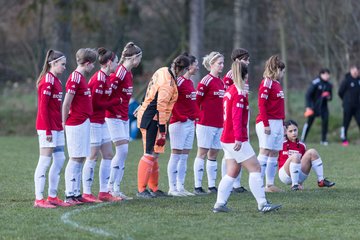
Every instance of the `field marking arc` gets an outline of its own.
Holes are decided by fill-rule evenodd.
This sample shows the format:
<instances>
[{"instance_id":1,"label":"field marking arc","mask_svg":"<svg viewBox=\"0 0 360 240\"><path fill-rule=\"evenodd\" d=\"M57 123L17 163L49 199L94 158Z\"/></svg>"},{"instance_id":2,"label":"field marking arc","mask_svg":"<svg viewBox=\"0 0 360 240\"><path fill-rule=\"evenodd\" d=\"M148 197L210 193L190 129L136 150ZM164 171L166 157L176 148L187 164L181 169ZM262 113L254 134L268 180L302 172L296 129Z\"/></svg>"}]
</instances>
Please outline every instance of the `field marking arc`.
<instances>
[{"instance_id":1,"label":"field marking arc","mask_svg":"<svg viewBox=\"0 0 360 240\"><path fill-rule=\"evenodd\" d=\"M76 209L65 213L61 216L61 219L65 225L66 224L73 226L72 227L87 231L95 234L104 236L109 237L117 237L117 236L110 232L104 230L100 228L85 226L80 225L80 224L75 221L71 220L70 217L76 214L89 210L105 206L111 204L109 203L102 203L93 206L85 207L80 209Z\"/></svg>"}]
</instances>

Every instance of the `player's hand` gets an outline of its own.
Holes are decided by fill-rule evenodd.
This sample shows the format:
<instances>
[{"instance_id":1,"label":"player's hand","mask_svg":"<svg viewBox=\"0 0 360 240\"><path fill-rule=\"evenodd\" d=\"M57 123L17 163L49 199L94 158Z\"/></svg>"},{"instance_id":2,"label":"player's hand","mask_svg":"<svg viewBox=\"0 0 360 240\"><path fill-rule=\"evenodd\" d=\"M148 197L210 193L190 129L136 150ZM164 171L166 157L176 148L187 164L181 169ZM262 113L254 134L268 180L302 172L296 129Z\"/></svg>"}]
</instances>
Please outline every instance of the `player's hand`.
<instances>
[{"instance_id":1,"label":"player's hand","mask_svg":"<svg viewBox=\"0 0 360 240\"><path fill-rule=\"evenodd\" d=\"M160 132L156 141L156 145L161 147L165 145L166 141L166 133L164 132Z\"/></svg>"},{"instance_id":2,"label":"player's hand","mask_svg":"<svg viewBox=\"0 0 360 240\"><path fill-rule=\"evenodd\" d=\"M329 91L326 91L322 92L321 96L324 97L329 97L330 96L330 92Z\"/></svg>"},{"instance_id":3,"label":"player's hand","mask_svg":"<svg viewBox=\"0 0 360 240\"><path fill-rule=\"evenodd\" d=\"M312 109L308 107L307 107L304 113L304 117L309 117L313 115L314 113L313 109Z\"/></svg>"},{"instance_id":4,"label":"player's hand","mask_svg":"<svg viewBox=\"0 0 360 240\"><path fill-rule=\"evenodd\" d=\"M52 142L53 137L51 136L53 135L46 135L46 139L48 142Z\"/></svg>"},{"instance_id":5,"label":"player's hand","mask_svg":"<svg viewBox=\"0 0 360 240\"><path fill-rule=\"evenodd\" d=\"M271 130L270 126L266 126L268 127L264 127L264 132L266 135L270 135L271 134Z\"/></svg>"},{"instance_id":6,"label":"player's hand","mask_svg":"<svg viewBox=\"0 0 360 240\"><path fill-rule=\"evenodd\" d=\"M243 142L235 140L235 144L233 149L235 150L233 151L239 151L241 149L242 143Z\"/></svg>"}]
</instances>

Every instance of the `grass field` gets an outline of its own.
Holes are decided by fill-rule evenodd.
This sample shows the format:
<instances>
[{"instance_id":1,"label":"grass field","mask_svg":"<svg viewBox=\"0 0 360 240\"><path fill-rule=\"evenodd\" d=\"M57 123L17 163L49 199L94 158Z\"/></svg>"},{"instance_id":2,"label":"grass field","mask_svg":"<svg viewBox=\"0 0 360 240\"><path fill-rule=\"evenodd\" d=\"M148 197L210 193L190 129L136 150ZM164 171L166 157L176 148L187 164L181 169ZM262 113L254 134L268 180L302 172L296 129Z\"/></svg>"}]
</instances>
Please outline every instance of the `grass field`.
<instances>
[{"instance_id":1,"label":"grass field","mask_svg":"<svg viewBox=\"0 0 360 240\"><path fill-rule=\"evenodd\" d=\"M234 210L227 214L213 214L211 210L217 196L188 197L144 200L136 199L130 201L117 203L105 203L67 208L48 209L36 209L32 207L34 198L33 175L37 163L38 153L37 137L0 137L1 154L0 195L0 239L359 239L360 208L359 177L360 162L358 155L358 147L353 145L345 149L336 143L326 147L315 145L307 147L316 147L322 156L325 167L325 175L337 183L334 189L319 189L313 172L308 179L302 192L290 192L288 187L278 182L276 183L287 192L268 194L268 199L275 203L283 203L283 208L275 213L263 214L257 213L255 201L250 193L239 194L230 196L228 206ZM137 165L142 149L140 141L131 142L122 189L128 195L135 196ZM161 172L160 179L160 189L167 190L166 164L169 153L165 153L160 159ZM195 152L192 152L189 162L186 188L191 191L193 184L192 162ZM247 172L243 176L243 186L248 187ZM62 176L59 192L64 193L64 180ZM94 192L98 192L98 184L94 185Z\"/></svg>"}]
</instances>

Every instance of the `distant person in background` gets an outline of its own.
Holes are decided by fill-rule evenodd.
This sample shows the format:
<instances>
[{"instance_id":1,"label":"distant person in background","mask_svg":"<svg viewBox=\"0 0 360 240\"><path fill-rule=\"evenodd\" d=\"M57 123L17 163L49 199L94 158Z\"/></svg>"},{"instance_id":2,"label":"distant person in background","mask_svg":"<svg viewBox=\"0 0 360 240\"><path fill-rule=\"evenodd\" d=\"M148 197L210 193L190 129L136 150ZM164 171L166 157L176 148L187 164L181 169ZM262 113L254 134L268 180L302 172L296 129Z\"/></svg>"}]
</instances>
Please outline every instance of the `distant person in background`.
<instances>
[{"instance_id":1,"label":"distant person in background","mask_svg":"<svg viewBox=\"0 0 360 240\"><path fill-rule=\"evenodd\" d=\"M315 80L313 80L306 93L306 109L304 115L307 119L307 121L304 125L301 137L301 141L305 142L312 125L316 117L320 116L322 120L321 143L322 145L327 146L328 144L327 137L329 117L328 101L332 101L332 84L329 82L330 78L330 70L326 68L320 70L319 75Z\"/></svg>"},{"instance_id":2,"label":"distant person in background","mask_svg":"<svg viewBox=\"0 0 360 240\"><path fill-rule=\"evenodd\" d=\"M352 118L354 116L358 126L360 129L360 83L359 70L357 66L354 65L350 67L350 72L346 74L343 81L341 82L338 93L339 97L342 99L343 105L342 103L343 109L343 124L341 130L341 138L343 146L348 146L349 142L347 136L348 129Z\"/></svg>"},{"instance_id":3,"label":"distant person in background","mask_svg":"<svg viewBox=\"0 0 360 240\"><path fill-rule=\"evenodd\" d=\"M209 193L217 193L216 183L217 173L217 163L216 159L221 146L220 139L223 128L223 109L222 102L225 91L225 86L220 76L224 66L224 56L218 52L212 52L203 58L203 64L209 72L200 82L197 87L197 91L196 100L197 104L200 109L199 120L196 126L196 133L198 149L194 164L194 178L195 184L194 193L197 195L201 195ZM206 169L208 181L208 192L205 192L202 187L202 181L205 168L205 159L207 156Z\"/></svg>"},{"instance_id":4,"label":"distant person in background","mask_svg":"<svg viewBox=\"0 0 360 240\"><path fill-rule=\"evenodd\" d=\"M286 133L285 134L285 140L283 144L283 149L279 152L279 156L278 160L279 164L279 179L284 183L291 186L291 190L294 191L303 190L302 184L307 178L309 174L311 169L313 169L317 176L317 183L318 187L331 187L335 185L335 183L330 181L324 177L323 168L323 162L319 154L315 149L306 150L306 145L298 140L298 126L296 122L292 120L289 120L285 122Z\"/></svg>"},{"instance_id":5,"label":"distant person in background","mask_svg":"<svg viewBox=\"0 0 360 240\"><path fill-rule=\"evenodd\" d=\"M232 51L231 58L234 61L239 61L247 66L250 64L250 57L249 52L245 49L241 48L237 48ZM247 192L247 189L242 186L241 187L241 182L242 170L241 168L239 174L237 177L234 182L233 187L233 192L238 193ZM225 88L228 89L233 83L233 74L231 68L227 73L223 79L224 85L225 83ZM226 162L224 158L222 160L221 173L222 171L222 178L226 173ZM246 87L248 91L248 84L246 81L245 85L245 89Z\"/></svg>"},{"instance_id":6,"label":"distant person in background","mask_svg":"<svg viewBox=\"0 0 360 240\"><path fill-rule=\"evenodd\" d=\"M140 198L164 197L168 195L159 189L158 185L159 181L159 154L164 152L164 148L166 141L166 126L171 114L174 105L178 97L177 82L176 83L177 78L183 75L188 69L190 65L190 61L188 57L183 55L180 55L173 60L170 67L163 67L159 69L154 73L150 82L149 82L145 97L141 105L136 114L138 126L142 134L142 138L144 147L144 153L139 162L138 169L138 191L137 196Z\"/></svg>"},{"instance_id":7,"label":"distant person in background","mask_svg":"<svg viewBox=\"0 0 360 240\"><path fill-rule=\"evenodd\" d=\"M196 103L196 92L191 76L195 75L199 69L197 59L193 56L186 53L184 55L189 57L190 61L190 65L188 70L184 75L177 78L178 98L172 110L172 115L170 119L169 132L171 149L172 149L167 169L169 184L169 195L178 196L193 196L194 194L186 190L184 186L187 168L187 162L189 154L192 148L195 134L195 121L198 120L199 110Z\"/></svg>"},{"instance_id":8,"label":"distant person in background","mask_svg":"<svg viewBox=\"0 0 360 240\"><path fill-rule=\"evenodd\" d=\"M95 199L82 198L80 189L83 164L87 157L90 157L90 118L93 112L91 95L91 91L85 76L92 71L97 57L97 53L94 49L86 48L82 48L77 51L76 56L77 68L70 75L66 84L66 93L62 110L62 120L65 127L67 147L70 159L65 170L65 188L66 202L72 205L75 205L90 202L96 202Z\"/></svg>"},{"instance_id":9,"label":"distant person in background","mask_svg":"<svg viewBox=\"0 0 360 240\"><path fill-rule=\"evenodd\" d=\"M263 79L259 87L258 96L258 103L259 113L256 119L256 133L258 137L260 150L258 157L261 167L262 178L266 175L266 185L265 192L281 192L282 190L275 186L274 182L278 164L277 160L279 151L282 147L284 133L283 122L285 118L285 111L284 94L279 81L282 79L285 69L285 64L281 61L277 55L272 55L267 61L265 65L265 70L263 74Z\"/></svg>"},{"instance_id":10,"label":"distant person in background","mask_svg":"<svg viewBox=\"0 0 360 240\"><path fill-rule=\"evenodd\" d=\"M128 154L129 140L129 104L133 91L133 80L132 69L138 67L142 58L142 50L132 42L128 42L125 46L122 52L119 65L114 73L110 75L110 80L112 88L112 98L122 99L122 103L107 109L106 114L106 119L110 133L111 139L114 143L116 152L111 162L111 168L110 177L108 183L108 191L115 197L119 197L125 200L129 200L133 198L120 191L120 184L123 178L125 167L125 162Z\"/></svg>"},{"instance_id":11,"label":"distant person in background","mask_svg":"<svg viewBox=\"0 0 360 240\"><path fill-rule=\"evenodd\" d=\"M43 208L54 208L58 206L66 207L70 205L57 197L58 191L57 191L60 178L60 173L65 160L64 148L65 144L64 132L61 119L62 89L62 85L58 77L64 72L66 63L66 58L63 53L53 50L48 50L46 56L42 71L39 76L36 83L38 91L38 109L36 121L36 127L39 141L40 155L34 176L35 188L35 198L34 207ZM51 163L49 178L49 187L47 201L43 197L43 193L45 186L47 170ZM52 165L50 160L53 159Z\"/></svg>"},{"instance_id":12,"label":"distant person in background","mask_svg":"<svg viewBox=\"0 0 360 240\"><path fill-rule=\"evenodd\" d=\"M98 60L100 64L100 70L95 73L91 78L89 82L89 87L91 90L93 113L90 119L90 132L91 152L91 156L86 159L83 169L82 179L83 187L83 193L82 197L91 201L98 201L92 193L91 189L93 184L95 167L98 156L101 151L102 158L99 169L99 179L100 187L98 196L100 201L120 201L122 198L111 196L107 190L107 186L110 175L111 160L113 156L112 144L107 124L105 121L105 113L106 109L112 106L118 105L122 102L122 98L111 98L112 90L109 77L110 73L114 72L118 64L118 57L113 52L101 47L98 50Z\"/></svg>"}]
</instances>

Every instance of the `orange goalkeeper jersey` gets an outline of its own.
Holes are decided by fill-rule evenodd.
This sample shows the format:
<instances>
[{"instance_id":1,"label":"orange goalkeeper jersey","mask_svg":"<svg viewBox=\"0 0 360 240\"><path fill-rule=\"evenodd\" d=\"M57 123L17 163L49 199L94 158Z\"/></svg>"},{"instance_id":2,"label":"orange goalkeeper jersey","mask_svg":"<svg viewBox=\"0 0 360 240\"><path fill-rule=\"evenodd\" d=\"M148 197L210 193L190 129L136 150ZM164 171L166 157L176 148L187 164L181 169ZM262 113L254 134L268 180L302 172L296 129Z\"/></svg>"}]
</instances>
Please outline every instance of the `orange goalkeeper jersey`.
<instances>
[{"instance_id":1,"label":"orange goalkeeper jersey","mask_svg":"<svg viewBox=\"0 0 360 240\"><path fill-rule=\"evenodd\" d=\"M153 75L151 80L148 86L145 97L137 114L138 124L139 128L147 129L152 119L158 121L160 125L165 125L169 119L174 105L178 97L178 92L175 77L172 73L168 67L162 67L156 71Z\"/></svg>"}]
</instances>

